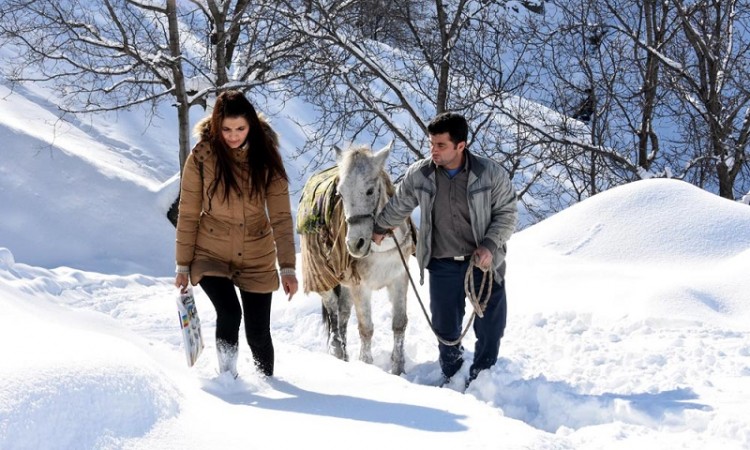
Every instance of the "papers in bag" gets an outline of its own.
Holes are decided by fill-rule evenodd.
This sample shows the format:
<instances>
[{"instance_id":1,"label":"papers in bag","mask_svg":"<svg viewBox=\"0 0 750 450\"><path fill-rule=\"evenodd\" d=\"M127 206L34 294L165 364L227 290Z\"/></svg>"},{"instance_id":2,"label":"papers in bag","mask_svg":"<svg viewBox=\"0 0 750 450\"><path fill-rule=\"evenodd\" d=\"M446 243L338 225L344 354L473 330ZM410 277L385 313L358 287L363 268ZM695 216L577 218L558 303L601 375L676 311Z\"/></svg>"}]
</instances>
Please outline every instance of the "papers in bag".
<instances>
[{"instance_id":1,"label":"papers in bag","mask_svg":"<svg viewBox=\"0 0 750 450\"><path fill-rule=\"evenodd\" d=\"M198 358L204 347L198 314L195 304L192 288L189 285L186 293L179 293L177 300L178 311L188 366L192 367Z\"/></svg>"}]
</instances>

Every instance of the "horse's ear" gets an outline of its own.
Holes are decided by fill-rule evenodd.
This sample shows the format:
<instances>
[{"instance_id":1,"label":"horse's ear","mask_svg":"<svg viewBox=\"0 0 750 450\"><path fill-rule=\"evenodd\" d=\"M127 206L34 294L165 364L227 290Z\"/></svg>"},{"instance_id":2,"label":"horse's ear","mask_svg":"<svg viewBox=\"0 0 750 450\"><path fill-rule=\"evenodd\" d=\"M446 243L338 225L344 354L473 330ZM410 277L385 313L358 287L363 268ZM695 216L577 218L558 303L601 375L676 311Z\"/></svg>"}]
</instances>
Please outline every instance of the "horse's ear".
<instances>
[{"instance_id":1,"label":"horse's ear","mask_svg":"<svg viewBox=\"0 0 750 450\"><path fill-rule=\"evenodd\" d=\"M382 168L385 166L385 162L388 157L393 146L393 141L390 141L388 144L376 152L373 157L376 163Z\"/></svg>"},{"instance_id":2,"label":"horse's ear","mask_svg":"<svg viewBox=\"0 0 750 450\"><path fill-rule=\"evenodd\" d=\"M335 150L336 156L336 161L339 162L340 162L344 152L339 146L335 145L333 145L333 149Z\"/></svg>"}]
</instances>

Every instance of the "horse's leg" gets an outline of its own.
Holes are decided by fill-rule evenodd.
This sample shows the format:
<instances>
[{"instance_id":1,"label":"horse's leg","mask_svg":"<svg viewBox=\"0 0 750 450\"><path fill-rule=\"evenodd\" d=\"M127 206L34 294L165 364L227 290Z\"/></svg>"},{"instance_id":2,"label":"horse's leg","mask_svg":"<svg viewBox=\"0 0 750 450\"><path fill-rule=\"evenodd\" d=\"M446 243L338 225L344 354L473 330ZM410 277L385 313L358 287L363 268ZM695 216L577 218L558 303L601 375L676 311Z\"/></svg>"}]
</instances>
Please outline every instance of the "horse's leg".
<instances>
[{"instance_id":1,"label":"horse's leg","mask_svg":"<svg viewBox=\"0 0 750 450\"><path fill-rule=\"evenodd\" d=\"M347 342L347 330L349 320L351 315L352 305L352 296L349 288L339 284L337 295L337 304L339 313L338 316L338 328L339 338L343 355L343 360L348 361Z\"/></svg>"},{"instance_id":2,"label":"horse's leg","mask_svg":"<svg viewBox=\"0 0 750 450\"><path fill-rule=\"evenodd\" d=\"M404 342L405 330L408 322L406 305L407 303L408 277L405 275L395 280L387 287L390 301L392 305L392 316L393 348L391 357L392 363L392 373L398 375L404 373Z\"/></svg>"},{"instance_id":3,"label":"horse's leg","mask_svg":"<svg viewBox=\"0 0 750 450\"><path fill-rule=\"evenodd\" d=\"M329 352L338 358L347 361L348 357L346 349L346 325L350 315L351 307L341 308L342 300L342 287L337 285L333 290L321 293L323 318L328 334L328 338ZM348 298L348 293L343 295Z\"/></svg>"},{"instance_id":4,"label":"horse's leg","mask_svg":"<svg viewBox=\"0 0 750 450\"><path fill-rule=\"evenodd\" d=\"M371 290L364 286L360 285L351 289L351 291L358 323L358 327L360 338L360 360L366 363L372 363L373 359L371 349L371 343L374 329L372 320L371 303Z\"/></svg>"}]
</instances>

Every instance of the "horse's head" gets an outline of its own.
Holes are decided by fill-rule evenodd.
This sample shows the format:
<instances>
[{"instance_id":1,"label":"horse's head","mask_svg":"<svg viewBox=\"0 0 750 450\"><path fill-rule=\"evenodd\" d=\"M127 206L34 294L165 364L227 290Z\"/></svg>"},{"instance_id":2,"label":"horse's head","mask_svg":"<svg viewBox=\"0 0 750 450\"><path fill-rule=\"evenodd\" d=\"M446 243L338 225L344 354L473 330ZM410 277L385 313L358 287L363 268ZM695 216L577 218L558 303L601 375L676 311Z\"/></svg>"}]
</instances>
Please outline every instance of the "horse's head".
<instances>
[{"instance_id":1,"label":"horse's head","mask_svg":"<svg viewBox=\"0 0 750 450\"><path fill-rule=\"evenodd\" d=\"M381 175L384 171L384 164L390 152L392 144L389 144L374 154L368 147L355 147L344 151L336 147L339 178L337 189L342 200L343 210L347 225L346 246L351 256L357 258L365 257L369 254L375 216L384 205L387 200L386 187Z\"/></svg>"}]
</instances>

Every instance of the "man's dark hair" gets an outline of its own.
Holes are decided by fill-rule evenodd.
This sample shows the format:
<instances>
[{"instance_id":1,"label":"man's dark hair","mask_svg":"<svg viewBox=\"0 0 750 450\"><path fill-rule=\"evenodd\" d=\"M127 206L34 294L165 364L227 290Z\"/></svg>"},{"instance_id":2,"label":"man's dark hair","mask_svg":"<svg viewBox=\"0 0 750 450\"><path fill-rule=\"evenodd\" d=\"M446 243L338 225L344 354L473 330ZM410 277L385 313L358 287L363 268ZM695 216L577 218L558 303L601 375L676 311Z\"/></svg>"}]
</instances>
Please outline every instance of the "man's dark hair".
<instances>
[{"instance_id":1,"label":"man's dark hair","mask_svg":"<svg viewBox=\"0 0 750 450\"><path fill-rule=\"evenodd\" d=\"M433 135L448 132L452 143L456 145L461 142L466 142L468 138L468 125L466 119L461 114L450 112L445 112L438 115L429 123L427 127L429 134Z\"/></svg>"}]
</instances>

